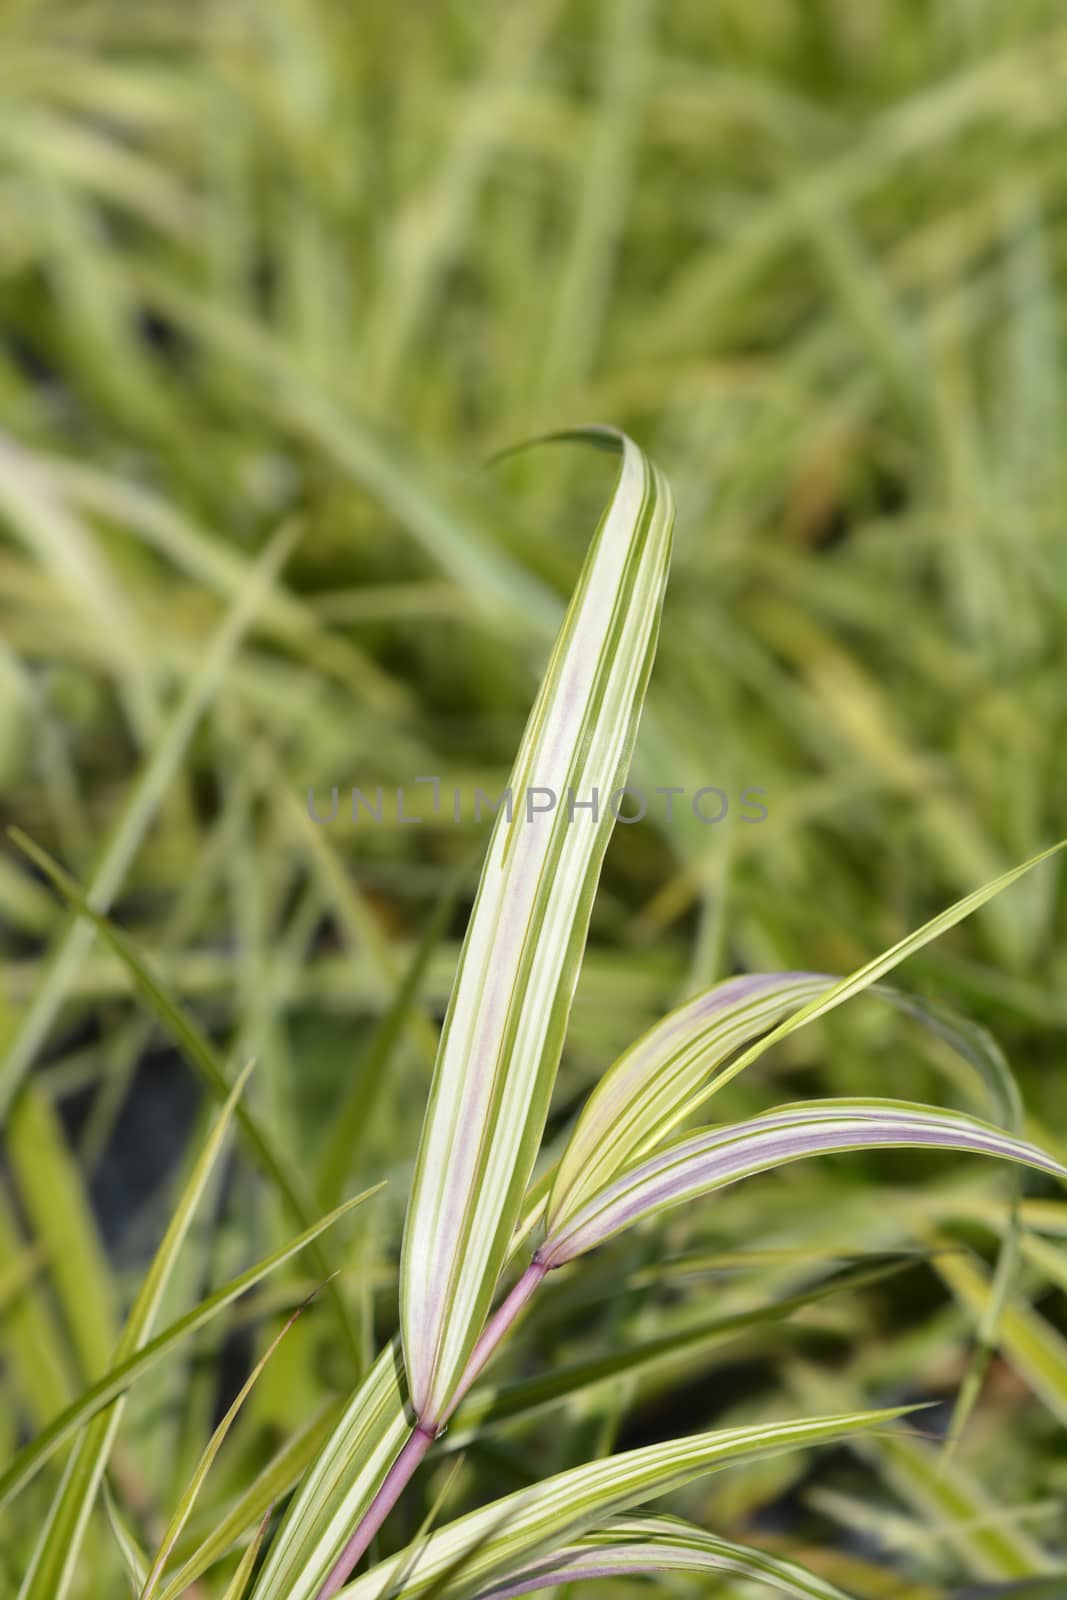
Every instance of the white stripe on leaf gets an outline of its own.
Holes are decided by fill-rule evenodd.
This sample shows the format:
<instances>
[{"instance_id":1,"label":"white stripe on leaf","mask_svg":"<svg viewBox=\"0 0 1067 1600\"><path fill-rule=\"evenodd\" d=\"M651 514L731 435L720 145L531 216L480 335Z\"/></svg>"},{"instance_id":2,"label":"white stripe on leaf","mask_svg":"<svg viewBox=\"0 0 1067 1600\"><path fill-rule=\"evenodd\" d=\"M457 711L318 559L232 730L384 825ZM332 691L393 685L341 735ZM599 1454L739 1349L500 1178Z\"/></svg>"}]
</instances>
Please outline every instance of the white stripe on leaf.
<instances>
[{"instance_id":1,"label":"white stripe on leaf","mask_svg":"<svg viewBox=\"0 0 1067 1600\"><path fill-rule=\"evenodd\" d=\"M620 468L615 490L588 555L509 780L521 806L510 822L503 810L497 815L443 1030L422 1134L405 1231L401 1269L401 1329L413 1407L423 1423L437 1424L446 1417L461 1375L490 1308L541 1137L578 972L600 867L614 821L605 800L625 779L656 642L669 557L673 513L667 483L626 437L596 429L592 441L619 451ZM548 789L560 800L555 809L527 820L520 798L536 786ZM568 816L566 796L589 799L595 789L601 798L601 814Z\"/></svg>"}]
</instances>

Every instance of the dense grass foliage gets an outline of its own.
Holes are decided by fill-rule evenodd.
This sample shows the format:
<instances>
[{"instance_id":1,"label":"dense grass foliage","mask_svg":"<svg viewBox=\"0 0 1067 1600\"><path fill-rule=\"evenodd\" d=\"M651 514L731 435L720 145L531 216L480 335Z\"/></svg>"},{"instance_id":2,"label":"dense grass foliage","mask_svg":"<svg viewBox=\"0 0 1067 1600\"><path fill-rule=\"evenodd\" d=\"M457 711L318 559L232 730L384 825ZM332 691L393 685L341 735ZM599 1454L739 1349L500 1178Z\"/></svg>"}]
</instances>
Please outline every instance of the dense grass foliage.
<instances>
[{"instance_id":1,"label":"dense grass foliage","mask_svg":"<svg viewBox=\"0 0 1067 1600\"><path fill-rule=\"evenodd\" d=\"M0 14L0 787L3 815L48 855L5 840L1 858L0 1459L2 1595L17 1596L62 1472L102 1475L72 1573L42 1572L27 1600L139 1594L159 1546L174 1537L159 1594L217 1600L262 1568L291 1495L362 1379L391 1404L400 1242L438 1038L493 821L476 792L501 793L611 481L612 466L569 447L491 457L529 436L599 420L627 429L669 479L677 509L672 575L631 781L649 796L648 814L612 837L547 1125L547 1166L618 1055L671 1010L737 972L846 973L1067 831L1067 567L1063 294L1067 21L1055 0L516 0L516 4L22 0ZM560 1580L596 1568L611 1600L634 1591L635 1548L674 1545L673 1589L748 1595L758 1548L864 1599L933 1600L1066 1568L1067 1206L1053 1181L970 1158L903 1150L802 1161L627 1232L548 1281L383 1528L380 1554L526 1485L681 1436L926 1401L937 1406L819 1452L750 1457L667 1498L708 1536L636 1521L558 1553ZM1062 1160L1067 1143L1065 899L1053 860L911 955L894 995L862 998L779 1040L713 1106L731 1124L816 1095L939 1102L1025 1135ZM109 1371L136 1372L123 1408L90 1415ZM227 1410L292 1313L316 1290L231 1418ZM320 1228L323 1216L385 1179L385 1187ZM242 1096L220 1109L240 1067L256 1058Z\"/></svg>"}]
</instances>

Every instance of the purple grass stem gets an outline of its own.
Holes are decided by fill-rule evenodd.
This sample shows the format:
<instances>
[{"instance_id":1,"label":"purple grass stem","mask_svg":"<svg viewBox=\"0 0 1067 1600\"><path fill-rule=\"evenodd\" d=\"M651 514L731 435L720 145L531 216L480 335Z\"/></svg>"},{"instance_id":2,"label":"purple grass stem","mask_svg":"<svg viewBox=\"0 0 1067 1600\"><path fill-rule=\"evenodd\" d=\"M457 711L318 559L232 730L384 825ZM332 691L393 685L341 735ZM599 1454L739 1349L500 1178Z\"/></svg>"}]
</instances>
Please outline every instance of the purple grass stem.
<instances>
[{"instance_id":1,"label":"purple grass stem","mask_svg":"<svg viewBox=\"0 0 1067 1600\"><path fill-rule=\"evenodd\" d=\"M439 1420L420 1419L390 1469L359 1523L353 1532L318 1593L317 1600L331 1600L344 1586L353 1570L382 1526L386 1518L447 1421L550 1268L536 1255L501 1304L491 1316L475 1345L445 1416Z\"/></svg>"}]
</instances>

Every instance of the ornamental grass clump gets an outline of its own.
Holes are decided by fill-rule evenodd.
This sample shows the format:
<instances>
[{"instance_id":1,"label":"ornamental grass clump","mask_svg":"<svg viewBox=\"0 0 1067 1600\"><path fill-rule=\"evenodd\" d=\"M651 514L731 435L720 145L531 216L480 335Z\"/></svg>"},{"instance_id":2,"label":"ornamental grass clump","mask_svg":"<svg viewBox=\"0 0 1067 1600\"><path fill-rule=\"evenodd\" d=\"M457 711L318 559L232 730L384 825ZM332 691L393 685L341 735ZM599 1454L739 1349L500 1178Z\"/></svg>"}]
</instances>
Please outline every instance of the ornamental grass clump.
<instances>
[{"instance_id":1,"label":"ornamental grass clump","mask_svg":"<svg viewBox=\"0 0 1067 1600\"><path fill-rule=\"evenodd\" d=\"M532 1482L431 1531L356 1577L356 1569L425 1457L450 1429L477 1439L480 1420L477 1386L487 1364L553 1272L574 1269L599 1245L747 1178L830 1152L923 1148L988 1155L1067 1181L1062 1162L1022 1136L1013 1082L984 1034L882 982L900 963L1052 853L1048 851L976 891L844 979L816 972L756 973L731 978L684 1002L624 1051L598 1082L561 1143L541 1148L602 864L615 818L607 807L497 815L444 1018L407 1206L399 1268L400 1328L318 1440L302 1474L279 1469L191 1547L182 1540L225 1434L283 1336L271 1344L218 1424L151 1559L137 1547L105 1486L126 1391L151 1364L294 1251L320 1249L324 1233L365 1194L321 1219L309 1214L302 1183L266 1125L241 1100L246 1073L233 1081L138 953L53 862L27 843L39 864L104 938L224 1104L125 1327L108 1372L17 1457L0 1483L7 1499L73 1440L18 1600L62 1600L71 1590L87 1519L102 1493L140 1600L179 1600L225 1557L241 1552L225 1600L380 1600L488 1600L586 1578L668 1571L720 1575L824 1600L842 1592L813 1570L683 1521L627 1514L650 1500L722 1468L887 1427L910 1408L898 1405L743 1424L622 1450ZM673 506L666 480L632 440L605 428L573 436L617 457L617 480L573 594L514 764L511 790L607 796L624 784L653 662L671 548ZM738 1120L696 1126L695 1113L777 1043L866 990L919 1020L983 1078L994 1120L909 1101L866 1097L804 1101ZM233 1120L302 1228L293 1243L158 1333L160 1299ZM276 1526L263 1517L300 1478ZM1004 1301L1012 1265L1006 1241L998 1295Z\"/></svg>"}]
</instances>

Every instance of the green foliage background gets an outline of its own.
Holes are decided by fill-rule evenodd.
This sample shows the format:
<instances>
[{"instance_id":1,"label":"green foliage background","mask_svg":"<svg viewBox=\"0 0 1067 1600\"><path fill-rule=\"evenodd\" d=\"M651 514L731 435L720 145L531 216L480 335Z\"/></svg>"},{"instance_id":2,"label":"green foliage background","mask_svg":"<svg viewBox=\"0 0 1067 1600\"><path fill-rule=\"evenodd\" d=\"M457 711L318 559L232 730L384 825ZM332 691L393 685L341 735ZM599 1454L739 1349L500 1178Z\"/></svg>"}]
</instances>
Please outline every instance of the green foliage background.
<instances>
[{"instance_id":1,"label":"green foliage background","mask_svg":"<svg viewBox=\"0 0 1067 1600\"><path fill-rule=\"evenodd\" d=\"M11 0L0 9L0 757L4 812L100 893L226 1056L258 1058L252 1100L325 1205L384 1176L393 1181L347 1230L340 1290L362 1329L363 1359L394 1326L393 1263L434 1040L488 827L472 821L473 788L500 789L602 496L570 453L541 451L487 470L491 453L540 431L597 420L627 428L666 470L678 502L677 553L637 770L644 785L765 789L768 821L701 826L686 809L619 830L610 852L560 1087L559 1124L621 1046L682 996L736 970L849 967L1063 832L1067 766L1067 572L1063 292L1067 19L1055 0L520 0L504 3ZM969 1163L846 1158L764 1180L610 1252L573 1293L561 1286L507 1360L513 1377L797 1293L852 1253L964 1244L978 1255L929 1260L658 1373L602 1386L471 1451L448 1493L454 1506L624 1442L798 1406L951 1396L967 1362L1008 1180ZM122 966L99 945L72 945L63 908L13 847L2 855L4 1100L37 1068L10 1117L9 1182L0 1205L1 1443L13 1447L107 1364L115 1324L205 1116L191 1075L139 1007ZM812 1471L792 1457L723 1477L681 1499L695 1519L801 1550L860 1595L934 1596L1047 1567L1061 1544L1067 1387L1065 1211L1034 1184L1029 1249L979 1406L953 1460L971 1500L930 1489L927 1446L867 1442ZM1005 1047L1044 1140L1067 1139L1065 906L1056 868L1037 873L908 966L903 981L989 1024ZM310 1286L299 1266L132 1396L112 1491L147 1544L275 1317ZM775 1077L732 1090L729 1113L809 1091L967 1097L901 1022L867 1002L774 1055ZM219 1460L199 1536L285 1439L350 1386L357 1363L317 1302L268 1369ZM172 1316L293 1232L275 1197L238 1158L191 1250ZM7 1513L0 1580L14 1592L46 1489L43 1478ZM350 823L347 790L404 785L422 825ZM86 1557L82 1595L123 1593L118 1547L102 1515ZM438 904L451 894L412 1004L388 1009ZM259 592L255 565L279 528L293 544ZM306 791L343 794L336 823L311 822ZM433 819L412 784L439 775L445 815Z\"/></svg>"}]
</instances>

